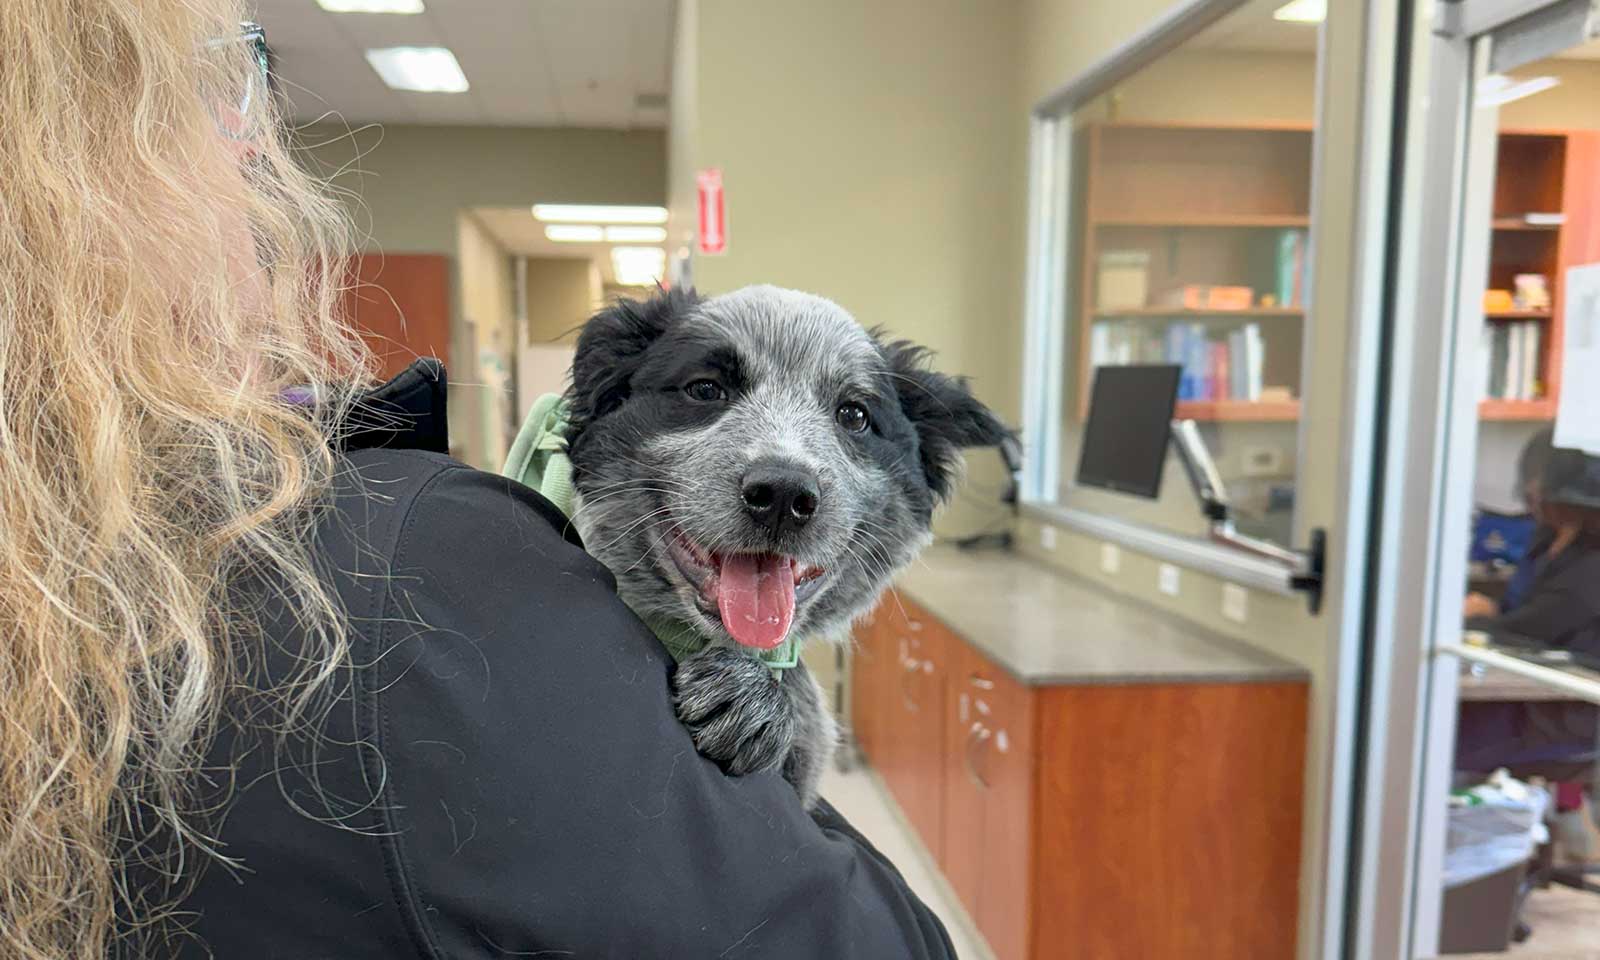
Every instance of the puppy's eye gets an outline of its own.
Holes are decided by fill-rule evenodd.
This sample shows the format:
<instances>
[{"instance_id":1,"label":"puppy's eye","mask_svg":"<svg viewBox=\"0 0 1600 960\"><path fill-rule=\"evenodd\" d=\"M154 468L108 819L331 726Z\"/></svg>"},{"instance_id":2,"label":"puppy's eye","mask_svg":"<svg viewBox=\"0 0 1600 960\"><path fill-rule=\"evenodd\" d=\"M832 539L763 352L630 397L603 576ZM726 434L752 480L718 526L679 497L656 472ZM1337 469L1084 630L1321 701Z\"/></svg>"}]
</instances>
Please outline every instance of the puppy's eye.
<instances>
[{"instance_id":1,"label":"puppy's eye","mask_svg":"<svg viewBox=\"0 0 1600 960\"><path fill-rule=\"evenodd\" d=\"M845 431L852 433L860 433L866 430L870 423L869 414L865 407L855 402L846 402L839 405L835 412L836 421Z\"/></svg>"},{"instance_id":2,"label":"puppy's eye","mask_svg":"<svg viewBox=\"0 0 1600 960\"><path fill-rule=\"evenodd\" d=\"M691 382L684 388L685 392L691 399L701 402L718 402L726 399L726 394L722 387L714 381L706 379L702 379Z\"/></svg>"}]
</instances>

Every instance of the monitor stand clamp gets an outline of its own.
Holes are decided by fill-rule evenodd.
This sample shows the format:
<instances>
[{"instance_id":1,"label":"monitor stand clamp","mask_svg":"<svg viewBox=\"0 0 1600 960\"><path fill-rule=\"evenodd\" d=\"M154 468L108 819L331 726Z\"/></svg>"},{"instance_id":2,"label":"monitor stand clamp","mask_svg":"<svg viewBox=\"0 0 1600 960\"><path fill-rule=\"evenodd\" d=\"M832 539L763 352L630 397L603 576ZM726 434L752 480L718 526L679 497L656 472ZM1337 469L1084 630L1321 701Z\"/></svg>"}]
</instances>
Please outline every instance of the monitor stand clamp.
<instances>
[{"instance_id":1,"label":"monitor stand clamp","mask_svg":"<svg viewBox=\"0 0 1600 960\"><path fill-rule=\"evenodd\" d=\"M1172 441L1208 521L1207 536L1210 541L1260 558L1282 567L1291 589L1306 593L1310 612L1320 613L1325 562L1326 535L1322 527L1312 530L1309 550L1301 551L1288 549L1267 541L1240 533L1234 526L1230 501L1215 464L1194 420L1186 419L1172 422Z\"/></svg>"}]
</instances>

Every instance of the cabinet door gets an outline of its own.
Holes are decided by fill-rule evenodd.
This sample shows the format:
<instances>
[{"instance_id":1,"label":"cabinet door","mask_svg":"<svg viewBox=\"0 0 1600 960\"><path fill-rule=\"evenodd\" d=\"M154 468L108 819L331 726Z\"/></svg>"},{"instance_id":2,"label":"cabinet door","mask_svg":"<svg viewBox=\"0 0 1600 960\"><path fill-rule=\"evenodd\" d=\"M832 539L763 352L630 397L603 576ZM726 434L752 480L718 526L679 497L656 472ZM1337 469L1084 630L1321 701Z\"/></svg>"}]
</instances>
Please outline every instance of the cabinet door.
<instances>
[{"instance_id":1,"label":"cabinet door","mask_svg":"<svg viewBox=\"0 0 1600 960\"><path fill-rule=\"evenodd\" d=\"M975 708L976 691L967 680L981 661L962 641L948 644L946 690L943 857L940 862L945 876L970 916L976 919L979 915L983 872L985 817L984 789L974 764L985 727Z\"/></svg>"},{"instance_id":2,"label":"cabinet door","mask_svg":"<svg viewBox=\"0 0 1600 960\"><path fill-rule=\"evenodd\" d=\"M888 629L885 636L894 660L894 678L887 692L889 720L885 732L889 765L883 774L903 811L936 859L941 857L943 822L945 679L946 636L941 627L907 599L900 596L892 607L886 608Z\"/></svg>"},{"instance_id":3,"label":"cabinet door","mask_svg":"<svg viewBox=\"0 0 1600 960\"><path fill-rule=\"evenodd\" d=\"M1020 960L1028 956L1032 894L1031 862L1032 840L1031 834L1032 798L1036 757L1034 746L1034 698L1031 690L981 658L973 656L974 668L952 683L972 692L974 713L984 729L972 740L971 763L982 789L983 817L980 901L976 919L998 960Z\"/></svg>"},{"instance_id":4,"label":"cabinet door","mask_svg":"<svg viewBox=\"0 0 1600 960\"><path fill-rule=\"evenodd\" d=\"M885 656L883 604L876 608L854 626L851 652L850 691L850 723L853 736L867 762L877 767L882 764L884 744L882 737L884 714L887 693L885 668L888 664Z\"/></svg>"}]
</instances>

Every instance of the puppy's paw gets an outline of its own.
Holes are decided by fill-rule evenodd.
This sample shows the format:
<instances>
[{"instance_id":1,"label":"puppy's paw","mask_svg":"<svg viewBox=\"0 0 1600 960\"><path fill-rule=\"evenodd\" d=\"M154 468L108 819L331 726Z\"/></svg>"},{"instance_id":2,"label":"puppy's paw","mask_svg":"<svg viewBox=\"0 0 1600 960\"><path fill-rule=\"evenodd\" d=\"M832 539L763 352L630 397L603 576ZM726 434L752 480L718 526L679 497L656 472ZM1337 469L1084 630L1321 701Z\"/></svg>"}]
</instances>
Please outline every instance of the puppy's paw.
<instances>
[{"instance_id":1,"label":"puppy's paw","mask_svg":"<svg viewBox=\"0 0 1600 960\"><path fill-rule=\"evenodd\" d=\"M788 698L765 664L729 648L712 646L680 662L673 677L673 697L677 715L690 732L699 752L718 763L730 774L741 775L779 767L788 756L794 744L795 722Z\"/></svg>"}]
</instances>

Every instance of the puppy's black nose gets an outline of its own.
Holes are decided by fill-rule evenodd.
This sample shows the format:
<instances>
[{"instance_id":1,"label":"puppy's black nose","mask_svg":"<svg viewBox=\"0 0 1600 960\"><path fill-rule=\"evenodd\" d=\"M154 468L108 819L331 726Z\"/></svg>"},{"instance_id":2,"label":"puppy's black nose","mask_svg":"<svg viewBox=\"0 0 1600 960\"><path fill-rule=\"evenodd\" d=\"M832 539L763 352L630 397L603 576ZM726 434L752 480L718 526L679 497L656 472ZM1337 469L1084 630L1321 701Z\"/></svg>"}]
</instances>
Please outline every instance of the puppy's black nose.
<instances>
[{"instance_id":1,"label":"puppy's black nose","mask_svg":"<svg viewBox=\"0 0 1600 960\"><path fill-rule=\"evenodd\" d=\"M758 463L750 468L742 479L741 494L746 511L756 523L776 536L802 529L819 509L820 494L817 479L811 472L791 465L772 463Z\"/></svg>"}]
</instances>

